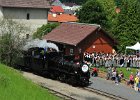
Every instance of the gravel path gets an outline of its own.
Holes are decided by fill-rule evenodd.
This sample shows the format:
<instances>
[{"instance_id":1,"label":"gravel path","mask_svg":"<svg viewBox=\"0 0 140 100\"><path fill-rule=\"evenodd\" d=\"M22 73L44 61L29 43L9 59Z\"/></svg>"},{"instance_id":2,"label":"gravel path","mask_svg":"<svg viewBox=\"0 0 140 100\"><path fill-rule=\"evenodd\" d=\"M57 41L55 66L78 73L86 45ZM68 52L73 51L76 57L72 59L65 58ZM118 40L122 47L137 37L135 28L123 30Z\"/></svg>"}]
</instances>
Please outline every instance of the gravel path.
<instances>
[{"instance_id":1,"label":"gravel path","mask_svg":"<svg viewBox=\"0 0 140 100\"><path fill-rule=\"evenodd\" d=\"M63 94L71 96L78 100L112 100L108 98L104 96L103 96L87 91L85 91L85 90L74 87L73 87L70 85L63 83L61 83L61 82L49 79L39 76L35 75L31 73L25 72L23 72L23 76L26 77L26 78L31 80L36 83L40 84L44 84L45 86L50 88L51 89L55 90L55 91L63 93Z\"/></svg>"}]
</instances>

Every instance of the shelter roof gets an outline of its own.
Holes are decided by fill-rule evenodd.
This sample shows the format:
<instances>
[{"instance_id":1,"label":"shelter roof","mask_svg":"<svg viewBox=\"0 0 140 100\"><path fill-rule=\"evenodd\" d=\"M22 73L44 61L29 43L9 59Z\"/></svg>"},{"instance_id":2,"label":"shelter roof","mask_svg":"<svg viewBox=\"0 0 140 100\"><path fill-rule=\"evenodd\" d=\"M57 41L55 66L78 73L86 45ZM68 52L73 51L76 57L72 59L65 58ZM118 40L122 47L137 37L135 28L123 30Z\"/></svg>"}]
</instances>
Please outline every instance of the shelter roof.
<instances>
[{"instance_id":1,"label":"shelter roof","mask_svg":"<svg viewBox=\"0 0 140 100\"><path fill-rule=\"evenodd\" d=\"M99 28L100 26L95 24L91 24L75 23L62 23L61 25L56 28L46 35L45 34L44 39L49 40L54 42L58 42L60 43L72 45L76 46L77 45L88 36Z\"/></svg>"}]
</instances>

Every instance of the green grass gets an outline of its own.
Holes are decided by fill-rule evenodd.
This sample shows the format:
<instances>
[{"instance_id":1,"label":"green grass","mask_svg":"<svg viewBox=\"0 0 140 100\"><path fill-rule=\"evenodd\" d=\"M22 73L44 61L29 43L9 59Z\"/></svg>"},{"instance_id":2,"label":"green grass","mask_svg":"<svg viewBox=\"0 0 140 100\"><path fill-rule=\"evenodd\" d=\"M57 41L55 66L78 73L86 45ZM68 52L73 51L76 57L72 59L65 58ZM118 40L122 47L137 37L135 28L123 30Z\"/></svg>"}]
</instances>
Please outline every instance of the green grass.
<instances>
[{"instance_id":1,"label":"green grass","mask_svg":"<svg viewBox=\"0 0 140 100\"><path fill-rule=\"evenodd\" d=\"M134 75L136 74L136 70L138 69L134 68L130 68L132 69L129 71L126 70L126 68L117 68L117 69L119 73L122 69L122 71L124 74L124 78L129 79L129 77L131 73L132 71ZM99 70L102 71L107 72L107 69L104 67L99 67Z\"/></svg>"},{"instance_id":2,"label":"green grass","mask_svg":"<svg viewBox=\"0 0 140 100\"><path fill-rule=\"evenodd\" d=\"M46 90L42 88L38 85L37 85L30 81L24 78L21 74L21 73L14 69L1 64L0 65L0 100L57 100L59 99L55 96L51 94Z\"/></svg>"}]
</instances>

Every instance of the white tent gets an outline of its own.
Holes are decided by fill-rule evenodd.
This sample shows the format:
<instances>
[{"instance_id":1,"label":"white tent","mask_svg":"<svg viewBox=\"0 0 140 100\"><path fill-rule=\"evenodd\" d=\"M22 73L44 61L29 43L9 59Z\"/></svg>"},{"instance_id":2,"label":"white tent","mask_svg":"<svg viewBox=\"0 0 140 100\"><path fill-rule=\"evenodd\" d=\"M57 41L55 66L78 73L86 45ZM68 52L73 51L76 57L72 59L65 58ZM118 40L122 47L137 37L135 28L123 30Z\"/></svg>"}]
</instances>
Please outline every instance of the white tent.
<instances>
[{"instance_id":1,"label":"white tent","mask_svg":"<svg viewBox=\"0 0 140 100\"><path fill-rule=\"evenodd\" d=\"M126 46L126 49L133 49L133 46Z\"/></svg>"},{"instance_id":2,"label":"white tent","mask_svg":"<svg viewBox=\"0 0 140 100\"><path fill-rule=\"evenodd\" d=\"M126 46L126 49L131 49L136 50L140 50L140 43L138 41L135 45L131 46Z\"/></svg>"}]
</instances>

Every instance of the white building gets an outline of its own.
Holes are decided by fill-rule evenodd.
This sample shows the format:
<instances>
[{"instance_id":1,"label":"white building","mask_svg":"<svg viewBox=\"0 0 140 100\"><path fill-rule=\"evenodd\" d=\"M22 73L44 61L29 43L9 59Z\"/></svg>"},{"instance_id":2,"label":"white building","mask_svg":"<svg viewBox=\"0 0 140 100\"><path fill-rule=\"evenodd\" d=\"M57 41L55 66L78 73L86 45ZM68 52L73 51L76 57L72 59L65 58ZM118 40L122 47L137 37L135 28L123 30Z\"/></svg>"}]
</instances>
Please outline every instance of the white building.
<instances>
[{"instance_id":1,"label":"white building","mask_svg":"<svg viewBox=\"0 0 140 100\"><path fill-rule=\"evenodd\" d=\"M44 24L47 24L48 20L47 21L48 14L49 8L50 10L50 5L49 0L0 0L0 17L3 18L8 18L13 19L13 20L22 22L31 27L33 31L36 30L37 27L39 27Z\"/></svg>"}]
</instances>

